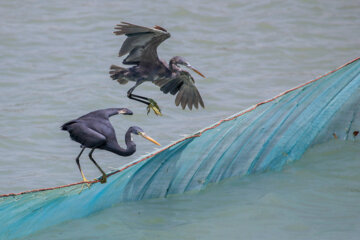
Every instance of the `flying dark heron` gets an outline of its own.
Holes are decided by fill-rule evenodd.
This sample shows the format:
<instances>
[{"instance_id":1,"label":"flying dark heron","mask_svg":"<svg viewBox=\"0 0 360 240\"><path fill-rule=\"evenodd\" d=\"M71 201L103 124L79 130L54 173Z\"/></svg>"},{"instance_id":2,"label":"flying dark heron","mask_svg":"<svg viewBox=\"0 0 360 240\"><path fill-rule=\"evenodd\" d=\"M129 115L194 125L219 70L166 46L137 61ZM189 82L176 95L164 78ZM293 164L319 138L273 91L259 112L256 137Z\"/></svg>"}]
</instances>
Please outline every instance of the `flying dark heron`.
<instances>
[{"instance_id":1,"label":"flying dark heron","mask_svg":"<svg viewBox=\"0 0 360 240\"><path fill-rule=\"evenodd\" d=\"M120 147L117 141L115 131L109 120L109 117L119 114L132 115L132 111L126 108L110 108L108 109L104 109L91 112L74 120L69 121L62 125L61 129L69 132L71 139L81 144L81 150L79 154L76 158L76 161L84 182L88 182L84 175L79 162L81 154L82 154L85 148L90 148L89 157L102 174L101 183L106 183L107 177L106 173L99 166L92 156L95 149L101 149L109 151L122 156L129 156L136 152L136 144L133 142L131 134L139 135L160 146L160 144L145 134L141 127L133 126L128 129L125 136L126 149Z\"/></svg>"},{"instance_id":2,"label":"flying dark heron","mask_svg":"<svg viewBox=\"0 0 360 240\"><path fill-rule=\"evenodd\" d=\"M169 93L173 95L177 94L175 101L176 106L181 105L184 110L186 106L191 110L194 105L196 109L200 104L204 109L204 103L200 94L190 73L180 68L181 65L191 69L204 78L206 77L193 67L182 57L176 56L171 59L168 64L164 61L159 59L157 52L157 47L171 35L164 28L157 26L150 28L140 26L124 22L120 24L116 25L114 34L121 35L125 34L127 37L121 47L119 53L119 57L129 54L123 61L124 65L136 65L129 68L125 68L114 65L110 66L110 74L112 79L117 81L121 84L125 84L129 81L135 82L135 85L127 91L127 96L131 99L141 102L148 105L147 109L149 114L151 108L157 116L162 114L156 102L152 99L138 95L132 94L135 88L144 82L149 81L159 86L161 91L166 94Z\"/></svg>"}]
</instances>

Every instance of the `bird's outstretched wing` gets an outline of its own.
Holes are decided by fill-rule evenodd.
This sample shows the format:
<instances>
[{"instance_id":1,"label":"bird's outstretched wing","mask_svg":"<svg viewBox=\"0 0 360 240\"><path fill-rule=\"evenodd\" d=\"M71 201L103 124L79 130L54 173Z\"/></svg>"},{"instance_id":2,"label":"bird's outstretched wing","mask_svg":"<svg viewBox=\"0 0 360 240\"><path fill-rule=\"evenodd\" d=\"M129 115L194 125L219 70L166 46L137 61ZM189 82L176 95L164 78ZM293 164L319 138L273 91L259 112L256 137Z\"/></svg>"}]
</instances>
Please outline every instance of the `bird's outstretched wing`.
<instances>
[{"instance_id":1,"label":"bird's outstretched wing","mask_svg":"<svg viewBox=\"0 0 360 240\"><path fill-rule=\"evenodd\" d=\"M176 106L181 105L184 110L187 105L191 111L194 105L197 110L200 104L204 109L205 106L201 96L198 90L195 85L195 82L191 75L186 71L182 71L177 74L176 78L169 79L163 78L153 82L160 87L160 90L166 94L169 93L173 95L177 94L175 101Z\"/></svg>"},{"instance_id":2,"label":"bird's outstretched wing","mask_svg":"<svg viewBox=\"0 0 360 240\"><path fill-rule=\"evenodd\" d=\"M124 59L123 64L147 65L150 64L158 63L159 59L157 53L157 47L165 40L171 36L163 27L157 26L150 28L140 26L125 22L121 22L120 24L116 25L115 29L114 34L119 35L125 34L127 38L124 42L119 52L119 57L123 56L127 54L129 55Z\"/></svg>"}]
</instances>

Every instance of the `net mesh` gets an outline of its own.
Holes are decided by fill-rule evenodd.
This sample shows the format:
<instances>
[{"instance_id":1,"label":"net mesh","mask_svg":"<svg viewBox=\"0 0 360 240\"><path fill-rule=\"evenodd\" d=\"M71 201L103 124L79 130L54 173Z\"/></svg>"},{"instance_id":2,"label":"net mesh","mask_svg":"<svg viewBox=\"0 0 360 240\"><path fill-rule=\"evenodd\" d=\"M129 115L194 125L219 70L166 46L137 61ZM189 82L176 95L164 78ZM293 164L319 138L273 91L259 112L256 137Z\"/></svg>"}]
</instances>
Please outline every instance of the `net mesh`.
<instances>
[{"instance_id":1,"label":"net mesh","mask_svg":"<svg viewBox=\"0 0 360 240\"><path fill-rule=\"evenodd\" d=\"M83 217L100 210L121 202L164 197L170 194L178 194L188 191L200 190L208 185L233 176L242 176L267 170L280 170L286 163L299 159L310 146L327 141L332 138L357 141L360 127L360 60L356 59L338 69L308 83L288 91L274 98L259 104L213 125L145 157L138 160L121 169L110 173L107 184L93 183L90 188L83 184L79 183L47 189L35 190L23 193L0 196L0 239L9 239L24 236L64 221Z\"/></svg>"}]
</instances>

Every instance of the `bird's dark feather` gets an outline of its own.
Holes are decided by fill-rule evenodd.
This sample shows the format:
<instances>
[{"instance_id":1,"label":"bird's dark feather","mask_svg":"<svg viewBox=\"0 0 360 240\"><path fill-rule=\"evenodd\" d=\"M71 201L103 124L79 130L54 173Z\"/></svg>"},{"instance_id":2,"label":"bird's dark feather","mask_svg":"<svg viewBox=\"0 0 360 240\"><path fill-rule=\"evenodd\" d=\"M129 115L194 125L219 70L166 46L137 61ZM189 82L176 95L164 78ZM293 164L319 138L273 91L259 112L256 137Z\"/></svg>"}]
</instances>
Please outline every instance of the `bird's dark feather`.
<instances>
[{"instance_id":1,"label":"bird's dark feather","mask_svg":"<svg viewBox=\"0 0 360 240\"><path fill-rule=\"evenodd\" d=\"M126 133L127 139L127 145L131 146L131 148L124 149L119 146L117 142L115 131L108 118L118 113L119 110L124 110L124 108L108 108L94 111L84 115L76 119L69 121L62 125L61 129L69 132L71 139L77 142L86 147L91 148L98 148L105 149L111 151L120 155L127 155L133 153L134 149L133 144L130 140L130 134ZM133 113L129 109L125 109L128 115Z\"/></svg>"},{"instance_id":2,"label":"bird's dark feather","mask_svg":"<svg viewBox=\"0 0 360 240\"><path fill-rule=\"evenodd\" d=\"M170 34L164 29L158 26L154 28L149 28L136 25L124 22L120 24L116 25L114 33L117 35L121 35L125 34L127 38L124 42L119 52L119 57L129 53L123 63L128 64L142 65L143 64L148 65L150 64L155 65L159 64L160 61L157 54L157 47L165 40L170 37Z\"/></svg>"},{"instance_id":3,"label":"bird's dark feather","mask_svg":"<svg viewBox=\"0 0 360 240\"><path fill-rule=\"evenodd\" d=\"M160 90L166 94L170 92L172 95L176 94L179 90L181 86L184 83L178 78L169 81L160 88Z\"/></svg>"},{"instance_id":4,"label":"bird's dark feather","mask_svg":"<svg viewBox=\"0 0 360 240\"><path fill-rule=\"evenodd\" d=\"M127 81L123 76L128 72L128 69L120 67L115 65L111 65L109 73L111 77L113 80L117 80L120 84L124 84L128 83L128 79Z\"/></svg>"},{"instance_id":5,"label":"bird's dark feather","mask_svg":"<svg viewBox=\"0 0 360 240\"><path fill-rule=\"evenodd\" d=\"M140 60L144 53L144 48L142 47L137 47L133 48L127 57L123 60L123 64L128 65L136 65L140 63Z\"/></svg>"},{"instance_id":6,"label":"bird's dark feather","mask_svg":"<svg viewBox=\"0 0 360 240\"><path fill-rule=\"evenodd\" d=\"M67 130L69 133L71 138L75 141L88 148L96 148L101 146L105 144L106 142L106 137L100 133L90 128L85 124L81 121L78 122L70 125Z\"/></svg>"},{"instance_id":7,"label":"bird's dark feather","mask_svg":"<svg viewBox=\"0 0 360 240\"><path fill-rule=\"evenodd\" d=\"M196 87L193 79L190 74L186 71L181 71L176 78L170 79L162 79L154 83L159 86L160 86L160 90L166 94L170 93L173 95L177 94L175 101L176 106L181 105L183 109L187 106L191 111L193 106L197 109L200 104L204 109L204 104L199 92Z\"/></svg>"},{"instance_id":8,"label":"bird's dark feather","mask_svg":"<svg viewBox=\"0 0 360 240\"><path fill-rule=\"evenodd\" d=\"M60 127L61 129L62 130L67 131L69 126L72 124L76 123L76 120L72 120L70 121L69 121L65 123Z\"/></svg>"}]
</instances>

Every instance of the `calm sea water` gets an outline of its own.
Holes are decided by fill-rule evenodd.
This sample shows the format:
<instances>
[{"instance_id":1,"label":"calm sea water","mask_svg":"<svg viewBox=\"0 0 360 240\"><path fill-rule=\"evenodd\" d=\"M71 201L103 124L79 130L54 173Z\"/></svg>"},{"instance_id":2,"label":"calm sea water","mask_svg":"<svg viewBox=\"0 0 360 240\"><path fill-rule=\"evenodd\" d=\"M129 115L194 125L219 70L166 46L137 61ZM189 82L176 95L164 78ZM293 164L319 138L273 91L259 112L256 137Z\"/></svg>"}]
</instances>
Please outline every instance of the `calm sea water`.
<instances>
[{"instance_id":1,"label":"calm sea water","mask_svg":"<svg viewBox=\"0 0 360 240\"><path fill-rule=\"evenodd\" d=\"M18 192L35 188L48 187L80 181L81 178L74 160L80 150L79 145L69 139L68 134L58 129L62 123L96 109L112 107L127 107L133 110L134 116L118 116L111 118L121 144L123 136L128 127L135 125L142 127L148 134L164 145L179 138L183 134L189 134L232 114L327 72L360 55L360 1L342 1L330 0L325 2L308 0L288 1L166 1L134 1L0 1L0 193ZM122 60L116 56L124 38L112 35L113 27L122 20L148 26L157 24L167 29L173 36L159 47L159 56L168 61L172 56L179 55L185 57L208 78L194 77L206 105L205 109L189 111L174 106L174 96L162 94L152 83L143 84L135 92L155 99L162 109L164 117L146 116L145 106L127 99L126 92L132 85L119 85L108 77L108 69L111 64L120 64ZM239 181L247 181L249 192L234 187L235 183L213 188L210 192L222 191L239 192L239 197L220 198L207 203L224 206L210 216L199 214L200 219L207 219L203 226L203 235L199 232L192 236L196 239L206 235L206 227L216 223L223 226L210 231L216 236L228 230L238 232L250 217L246 230L257 229L257 221L268 222L267 227L272 228L271 217L282 202L269 201L263 215L232 214L232 208L226 208L226 202L241 198L240 194L273 197L272 189L281 188L283 184L278 178L288 181L297 174L304 173L302 177L306 181L306 171L329 171L329 178L318 178L319 185L335 181L327 164L314 165L308 160L307 164L290 166L287 172L266 174ZM311 222L277 229L284 232L291 231L310 234L309 225L315 221L312 216L305 213L318 206L331 204L337 201L349 201L349 210L352 203L355 212L359 194L358 189L345 198L332 188L327 192L317 192L316 197L309 199L303 194L294 195L300 203L290 207L302 216L301 221ZM109 171L137 158L145 153L153 151L154 145L140 138L135 138L138 151L132 157L124 158L102 151L96 151L94 156L102 167ZM345 215L331 215L331 211L324 211L324 218L333 220L327 225L320 221L331 233L337 223L347 221L356 224L355 219ZM86 176L91 179L100 175L84 153L81 162ZM220 195L203 193L184 196L185 200L195 203L190 209L194 210L199 206L198 200ZM181 218L177 223L178 213L170 209L159 209L159 214L168 214L167 222L175 226L182 225ZM339 162L340 171L347 155L357 157L356 146L337 158L329 157L332 162ZM181 198L142 203L145 212L148 203L161 205L165 201L178 209L177 202L185 201ZM166 231L169 226L164 223L154 226L159 228L152 237L174 234ZM103 214L99 232L111 232L111 220L107 221ZM120 217L123 211L132 211L142 205L129 205L117 208ZM303 189L303 183L294 181L292 186L284 189L283 195L290 189ZM244 197L236 208L246 208L248 196ZM215 222L223 213L230 222ZM184 228L178 227L178 235L193 225L184 224ZM273 183L272 188L259 187L265 183ZM185 213L181 216L191 221L192 216ZM153 219L149 219L150 223L146 223L150 231ZM282 208L283 220L288 220ZM246 236L258 237L257 232ZM134 218L130 221L140 221Z\"/></svg>"}]
</instances>

